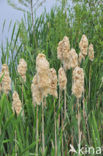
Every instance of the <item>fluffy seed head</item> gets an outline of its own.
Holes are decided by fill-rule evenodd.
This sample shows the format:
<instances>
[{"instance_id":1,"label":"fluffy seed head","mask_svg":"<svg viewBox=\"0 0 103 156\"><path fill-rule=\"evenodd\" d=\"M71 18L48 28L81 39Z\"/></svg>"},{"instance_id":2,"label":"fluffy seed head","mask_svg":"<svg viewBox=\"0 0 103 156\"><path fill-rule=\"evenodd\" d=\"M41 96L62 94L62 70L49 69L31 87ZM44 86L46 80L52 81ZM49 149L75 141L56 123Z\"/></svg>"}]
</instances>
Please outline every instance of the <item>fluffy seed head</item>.
<instances>
[{"instance_id":1,"label":"fluffy seed head","mask_svg":"<svg viewBox=\"0 0 103 156\"><path fill-rule=\"evenodd\" d=\"M93 44L90 44L89 46L89 50L88 55L90 60L93 61L94 59L94 51Z\"/></svg>"},{"instance_id":2,"label":"fluffy seed head","mask_svg":"<svg viewBox=\"0 0 103 156\"><path fill-rule=\"evenodd\" d=\"M36 63L37 77L38 86L42 93L42 95L46 97L49 93L50 83L50 79L49 75L50 71L49 67L49 63L46 58L44 54L38 54L37 58L36 59Z\"/></svg>"},{"instance_id":3,"label":"fluffy seed head","mask_svg":"<svg viewBox=\"0 0 103 156\"><path fill-rule=\"evenodd\" d=\"M72 74L73 80L72 88L72 92L77 98L81 98L82 94L84 91L84 72L82 68L78 67L76 67L73 71L73 76Z\"/></svg>"},{"instance_id":4,"label":"fluffy seed head","mask_svg":"<svg viewBox=\"0 0 103 156\"><path fill-rule=\"evenodd\" d=\"M64 62L63 60L63 66L65 70L66 71L71 68L70 63L71 62L67 59L66 58Z\"/></svg>"},{"instance_id":5,"label":"fluffy seed head","mask_svg":"<svg viewBox=\"0 0 103 156\"><path fill-rule=\"evenodd\" d=\"M50 86L50 90L49 94L55 96L53 97L57 97L57 77L56 72L54 68L51 68L50 71L50 79L51 81Z\"/></svg>"},{"instance_id":6,"label":"fluffy seed head","mask_svg":"<svg viewBox=\"0 0 103 156\"><path fill-rule=\"evenodd\" d=\"M37 74L36 74L33 79L31 87L32 94L32 98L34 106L37 104L38 105L40 105L42 100L42 93L40 89L39 88L37 80Z\"/></svg>"},{"instance_id":7,"label":"fluffy seed head","mask_svg":"<svg viewBox=\"0 0 103 156\"><path fill-rule=\"evenodd\" d=\"M58 74L59 78L59 84L60 90L65 90L66 88L67 80L65 72L63 68L61 67L58 72L59 76Z\"/></svg>"},{"instance_id":8,"label":"fluffy seed head","mask_svg":"<svg viewBox=\"0 0 103 156\"><path fill-rule=\"evenodd\" d=\"M1 91L2 91L6 94L8 94L11 89L11 79L9 75L9 73L8 66L5 64L2 65L2 70L0 76L1 78L3 75L2 82L0 84Z\"/></svg>"},{"instance_id":9,"label":"fluffy seed head","mask_svg":"<svg viewBox=\"0 0 103 156\"><path fill-rule=\"evenodd\" d=\"M81 42L80 40L79 47L81 52L85 57L87 54L88 44L88 40L86 36L87 35L82 35Z\"/></svg>"},{"instance_id":10,"label":"fluffy seed head","mask_svg":"<svg viewBox=\"0 0 103 156\"><path fill-rule=\"evenodd\" d=\"M12 109L15 114L16 111L17 117L19 115L22 109L22 104L19 98L19 96L17 92L15 91L14 90L13 96Z\"/></svg>"},{"instance_id":11,"label":"fluffy seed head","mask_svg":"<svg viewBox=\"0 0 103 156\"><path fill-rule=\"evenodd\" d=\"M41 53L39 54L38 55L36 59L36 69L38 73L41 73L45 71L43 70L47 71L49 68L49 62L47 60L45 55Z\"/></svg>"},{"instance_id":12,"label":"fluffy seed head","mask_svg":"<svg viewBox=\"0 0 103 156\"><path fill-rule=\"evenodd\" d=\"M75 50L75 49L72 48L69 53L70 57L69 55L70 59L70 64L71 68L76 68L74 67L78 66L78 56Z\"/></svg>"},{"instance_id":13,"label":"fluffy seed head","mask_svg":"<svg viewBox=\"0 0 103 156\"><path fill-rule=\"evenodd\" d=\"M57 51L57 55L58 59L60 59L62 61L68 57L69 56L67 56L70 50L70 45L69 38L66 36L65 36L62 41L61 40L58 44Z\"/></svg>"},{"instance_id":14,"label":"fluffy seed head","mask_svg":"<svg viewBox=\"0 0 103 156\"><path fill-rule=\"evenodd\" d=\"M80 65L83 59L84 61L85 59L84 55L80 52L79 54L79 58L78 59Z\"/></svg>"},{"instance_id":15,"label":"fluffy seed head","mask_svg":"<svg viewBox=\"0 0 103 156\"><path fill-rule=\"evenodd\" d=\"M5 72L9 72L9 70L7 64L3 64L2 67L2 73Z\"/></svg>"},{"instance_id":16,"label":"fluffy seed head","mask_svg":"<svg viewBox=\"0 0 103 156\"><path fill-rule=\"evenodd\" d=\"M26 81L26 76L27 64L25 60L24 59L20 59L19 64L17 68L17 70L20 75L24 81L25 83Z\"/></svg>"}]
</instances>

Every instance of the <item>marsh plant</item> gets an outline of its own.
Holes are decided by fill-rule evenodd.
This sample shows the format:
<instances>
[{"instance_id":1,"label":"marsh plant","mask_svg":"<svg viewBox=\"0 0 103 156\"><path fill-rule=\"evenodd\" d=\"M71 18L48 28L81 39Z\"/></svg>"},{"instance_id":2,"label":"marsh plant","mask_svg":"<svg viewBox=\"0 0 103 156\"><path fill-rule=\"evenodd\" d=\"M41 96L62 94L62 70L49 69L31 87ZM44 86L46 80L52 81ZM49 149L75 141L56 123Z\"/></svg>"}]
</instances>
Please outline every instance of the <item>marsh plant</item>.
<instances>
[{"instance_id":1,"label":"marsh plant","mask_svg":"<svg viewBox=\"0 0 103 156\"><path fill-rule=\"evenodd\" d=\"M84 1L79 4L79 0L73 2L75 5L73 12L68 8L64 11L63 7L59 7L52 9L49 14L45 12L38 18L37 18L32 22L30 13L27 14L21 22L16 33L16 23L14 26L10 42L8 41L5 49L3 42L1 46L2 58L1 60L2 66L0 73L0 156L7 155L27 156L31 155L46 156L68 156L72 155L74 149L74 155L80 155L87 151L90 155L100 152L98 147L102 147L103 141L102 128L103 92L103 85L102 81L103 73L103 50L102 42L103 38L102 35L97 35L98 33L102 34L102 12L95 10L95 7L89 9L89 4L85 5ZM98 21L96 18L98 13ZM67 9L68 13L65 13ZM91 149L88 147L94 147ZM93 11L94 9L97 14Z\"/></svg>"}]
</instances>

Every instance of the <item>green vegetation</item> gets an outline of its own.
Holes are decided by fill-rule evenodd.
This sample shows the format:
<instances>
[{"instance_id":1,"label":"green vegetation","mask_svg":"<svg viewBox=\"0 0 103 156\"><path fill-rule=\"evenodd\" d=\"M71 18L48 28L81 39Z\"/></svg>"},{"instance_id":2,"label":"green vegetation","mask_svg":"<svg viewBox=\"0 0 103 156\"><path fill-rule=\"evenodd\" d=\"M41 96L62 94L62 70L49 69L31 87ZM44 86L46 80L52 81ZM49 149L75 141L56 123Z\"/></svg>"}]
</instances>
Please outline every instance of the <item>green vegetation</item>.
<instances>
[{"instance_id":1,"label":"green vegetation","mask_svg":"<svg viewBox=\"0 0 103 156\"><path fill-rule=\"evenodd\" d=\"M18 156L36 156L36 110L32 103L31 83L36 71L35 64L36 66L36 56L41 52L45 54L51 68L55 68L57 72L60 67L60 62L57 58L57 50L58 42L63 39L64 36L69 36L71 48L75 48L77 53L80 53L79 47L79 43L83 33L88 37L88 41L94 45L95 57L93 62L89 61L88 56L82 64L85 74L85 86L84 99L81 99L80 107L81 117L81 126L82 136L81 145L83 148L86 144L89 147L93 146L94 148L98 147L102 147L103 143L103 75L103 2L98 0L98 4L96 0L83 0L81 3L81 0L73 0L73 8L69 7L66 1L61 3L57 6L51 9L50 13L45 12L39 17L33 16L34 20L33 23L30 13L25 13L24 17L19 24L14 24L12 32L10 42L8 39L5 45L2 43L0 46L1 47L0 51L2 54L2 59L1 57L2 64L6 63L9 67L10 76L12 80L12 91L10 92L8 97L4 94L0 94L0 156L16 156L16 152ZM63 156L69 156L70 144L72 144L78 150L78 123L76 115L77 113L76 97L72 93L71 89L72 85L72 70L68 70L67 73L67 81L68 79L66 96L67 100L67 111L66 118L64 122L65 128L62 134L62 129L57 127L57 155L61 156L62 137L63 137L64 143ZM54 106L55 104L56 116L56 122L60 112L63 108L64 101L62 99L61 102L60 109L58 109L58 99L54 99L52 96L48 96L46 100L47 102L46 108L44 112L45 124L45 156L55 156L55 139ZM18 117L12 113L12 94L15 89L18 93L22 102L22 93L23 95L23 100L24 118L22 118L21 113ZM20 58L24 58L27 63L26 83L21 86L20 78L17 72L17 67ZM41 105L38 109L39 146L39 156L43 155L42 154L42 127L41 123L42 119L42 108ZM89 75L91 78L91 88L90 97L88 97L89 91ZM85 105L85 113L83 109ZM15 130L16 132L16 138L15 135ZM0 83L2 80L0 78ZM76 156L79 154L74 154Z\"/></svg>"}]
</instances>

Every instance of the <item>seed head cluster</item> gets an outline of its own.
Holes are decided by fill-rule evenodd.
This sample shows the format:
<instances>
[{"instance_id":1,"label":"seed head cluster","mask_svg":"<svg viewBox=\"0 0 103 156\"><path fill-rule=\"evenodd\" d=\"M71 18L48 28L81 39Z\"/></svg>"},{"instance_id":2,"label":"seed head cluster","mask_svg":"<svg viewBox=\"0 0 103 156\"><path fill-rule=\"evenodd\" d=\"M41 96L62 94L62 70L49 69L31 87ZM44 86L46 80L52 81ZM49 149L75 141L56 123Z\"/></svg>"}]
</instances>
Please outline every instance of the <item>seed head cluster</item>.
<instances>
[{"instance_id":1,"label":"seed head cluster","mask_svg":"<svg viewBox=\"0 0 103 156\"><path fill-rule=\"evenodd\" d=\"M87 35L82 35L81 41L80 41L79 45L80 51L82 54L82 55L86 56L87 54L88 44L88 40L86 36Z\"/></svg>"},{"instance_id":2,"label":"seed head cluster","mask_svg":"<svg viewBox=\"0 0 103 156\"><path fill-rule=\"evenodd\" d=\"M70 55L70 64L71 68L76 68L74 67L78 66L78 56L75 50L75 49L72 48L69 53Z\"/></svg>"},{"instance_id":3,"label":"seed head cluster","mask_svg":"<svg viewBox=\"0 0 103 156\"><path fill-rule=\"evenodd\" d=\"M19 73L22 78L25 83L26 81L26 76L27 64L25 60L24 59L20 59L19 64L17 68L18 73Z\"/></svg>"},{"instance_id":4,"label":"seed head cluster","mask_svg":"<svg viewBox=\"0 0 103 156\"><path fill-rule=\"evenodd\" d=\"M49 70L50 72L49 66L49 62L47 60L45 55L41 53L39 54L38 55L36 59L36 65L37 75L37 79L38 85L44 97L45 96L46 97L47 96L49 92L50 83Z\"/></svg>"},{"instance_id":5,"label":"seed head cluster","mask_svg":"<svg viewBox=\"0 0 103 156\"><path fill-rule=\"evenodd\" d=\"M34 104L40 105L43 97L47 97L48 95L49 94L54 96L57 97L57 77L56 72L54 68L50 68L49 62L47 60L45 55L41 53L39 54L38 55L36 59L36 70L37 72L33 79L31 87L33 102L34 106L36 105Z\"/></svg>"},{"instance_id":6,"label":"seed head cluster","mask_svg":"<svg viewBox=\"0 0 103 156\"><path fill-rule=\"evenodd\" d=\"M55 97L57 97L58 96L57 91L57 79L56 70L53 68L51 68L50 71L50 81L51 79L50 87L49 94Z\"/></svg>"},{"instance_id":7,"label":"seed head cluster","mask_svg":"<svg viewBox=\"0 0 103 156\"><path fill-rule=\"evenodd\" d=\"M59 82L59 86L61 91L66 89L67 80L65 72L63 68L61 67L58 72Z\"/></svg>"},{"instance_id":8,"label":"seed head cluster","mask_svg":"<svg viewBox=\"0 0 103 156\"><path fill-rule=\"evenodd\" d=\"M90 60L93 61L94 59L94 51L93 44L90 44L89 46L89 50L88 55Z\"/></svg>"},{"instance_id":9,"label":"seed head cluster","mask_svg":"<svg viewBox=\"0 0 103 156\"><path fill-rule=\"evenodd\" d=\"M70 45L69 38L66 36L65 36L62 41L59 42L57 49L57 55L58 59L60 59L62 61L68 58L68 54L70 50Z\"/></svg>"},{"instance_id":10,"label":"seed head cluster","mask_svg":"<svg viewBox=\"0 0 103 156\"><path fill-rule=\"evenodd\" d=\"M65 70L65 71L71 68L75 68L78 64L78 56L75 50L75 49L72 48L70 51L70 45L69 38L65 36L62 41L59 42L57 49L57 55L58 59L60 59L63 65L63 67Z\"/></svg>"},{"instance_id":11,"label":"seed head cluster","mask_svg":"<svg viewBox=\"0 0 103 156\"><path fill-rule=\"evenodd\" d=\"M19 115L22 109L22 104L18 94L16 91L14 91L13 96L12 109L15 114L16 111L17 117Z\"/></svg>"},{"instance_id":12,"label":"seed head cluster","mask_svg":"<svg viewBox=\"0 0 103 156\"><path fill-rule=\"evenodd\" d=\"M2 65L2 70L0 74L0 78L2 78L2 80L0 84L0 91L5 92L3 93L8 94L11 89L11 79L9 75L9 70L7 65L5 64Z\"/></svg>"},{"instance_id":13,"label":"seed head cluster","mask_svg":"<svg viewBox=\"0 0 103 156\"><path fill-rule=\"evenodd\" d=\"M36 104L39 105L41 104L42 98L42 93L38 85L37 78L37 74L36 74L33 79L31 87L32 95L32 97L34 108Z\"/></svg>"},{"instance_id":14,"label":"seed head cluster","mask_svg":"<svg viewBox=\"0 0 103 156\"><path fill-rule=\"evenodd\" d=\"M78 67L76 67L73 71L72 77L73 81L72 88L72 92L77 98L81 98L82 96L83 91L84 93L84 72L82 68Z\"/></svg>"},{"instance_id":15,"label":"seed head cluster","mask_svg":"<svg viewBox=\"0 0 103 156\"><path fill-rule=\"evenodd\" d=\"M84 61L85 59L85 57L80 51L78 59L79 64L81 64L82 60Z\"/></svg>"}]
</instances>

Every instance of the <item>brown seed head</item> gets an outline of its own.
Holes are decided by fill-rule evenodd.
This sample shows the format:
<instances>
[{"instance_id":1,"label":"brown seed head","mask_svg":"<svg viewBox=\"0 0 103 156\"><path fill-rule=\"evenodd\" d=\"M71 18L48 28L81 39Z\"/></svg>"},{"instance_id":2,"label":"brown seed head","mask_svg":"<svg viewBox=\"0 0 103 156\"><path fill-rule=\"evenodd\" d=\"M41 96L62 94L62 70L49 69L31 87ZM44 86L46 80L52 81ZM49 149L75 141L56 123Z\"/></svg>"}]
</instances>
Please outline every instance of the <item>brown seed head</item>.
<instances>
[{"instance_id":1,"label":"brown seed head","mask_svg":"<svg viewBox=\"0 0 103 156\"><path fill-rule=\"evenodd\" d=\"M70 57L69 55L70 59L70 64L71 68L76 68L74 67L78 66L78 56L75 50L75 49L72 48L69 53Z\"/></svg>"},{"instance_id":2,"label":"brown seed head","mask_svg":"<svg viewBox=\"0 0 103 156\"><path fill-rule=\"evenodd\" d=\"M89 50L88 55L90 60L93 61L94 59L94 51L93 44L90 44L89 46Z\"/></svg>"},{"instance_id":3,"label":"brown seed head","mask_svg":"<svg viewBox=\"0 0 103 156\"><path fill-rule=\"evenodd\" d=\"M80 52L79 55L79 60L78 58L79 64L81 64L82 60L86 60L85 59L84 55Z\"/></svg>"},{"instance_id":4,"label":"brown seed head","mask_svg":"<svg viewBox=\"0 0 103 156\"><path fill-rule=\"evenodd\" d=\"M65 72L63 68L61 67L58 72L59 76L58 74L59 78L59 84L60 90L65 90L66 88L67 80Z\"/></svg>"},{"instance_id":5,"label":"brown seed head","mask_svg":"<svg viewBox=\"0 0 103 156\"><path fill-rule=\"evenodd\" d=\"M51 68L50 71L50 79L51 81L50 86L50 90L49 94L55 96L53 97L57 97L57 77L56 72L54 68Z\"/></svg>"},{"instance_id":6,"label":"brown seed head","mask_svg":"<svg viewBox=\"0 0 103 156\"><path fill-rule=\"evenodd\" d=\"M68 54L70 50L70 45L69 38L66 36L65 36L62 41L61 40L58 44L57 51L57 55L58 59L60 59L62 61L68 57Z\"/></svg>"},{"instance_id":7,"label":"brown seed head","mask_svg":"<svg viewBox=\"0 0 103 156\"><path fill-rule=\"evenodd\" d=\"M87 35L82 35L81 42L80 40L79 47L81 52L85 57L87 54L88 44L88 40L86 36Z\"/></svg>"},{"instance_id":8,"label":"brown seed head","mask_svg":"<svg viewBox=\"0 0 103 156\"><path fill-rule=\"evenodd\" d=\"M76 67L73 71L73 76L72 74L73 80L72 88L72 92L77 98L81 98L82 94L84 91L84 72L82 68L78 67Z\"/></svg>"},{"instance_id":9,"label":"brown seed head","mask_svg":"<svg viewBox=\"0 0 103 156\"><path fill-rule=\"evenodd\" d=\"M19 98L19 96L17 92L15 91L14 90L13 96L12 109L15 114L16 111L17 117L19 115L22 109L22 104Z\"/></svg>"},{"instance_id":10,"label":"brown seed head","mask_svg":"<svg viewBox=\"0 0 103 156\"><path fill-rule=\"evenodd\" d=\"M38 86L41 91L43 96L47 96L49 94L50 82L49 72L50 73L49 67L49 63L46 59L45 55L43 54L38 54L37 58L36 59L36 64L37 76L37 80Z\"/></svg>"},{"instance_id":11,"label":"brown seed head","mask_svg":"<svg viewBox=\"0 0 103 156\"><path fill-rule=\"evenodd\" d=\"M6 94L8 94L11 89L11 79L9 75L9 73L8 66L5 64L2 65L2 70L0 76L1 74L0 78L1 77L3 76L2 81L0 87L1 85L1 91L2 91Z\"/></svg>"},{"instance_id":12,"label":"brown seed head","mask_svg":"<svg viewBox=\"0 0 103 156\"><path fill-rule=\"evenodd\" d=\"M37 74L36 74L33 79L31 87L32 95L33 103L35 107L36 103L38 105L40 105L42 100L42 93L38 85L37 80Z\"/></svg>"},{"instance_id":13,"label":"brown seed head","mask_svg":"<svg viewBox=\"0 0 103 156\"><path fill-rule=\"evenodd\" d=\"M40 53L40 55L39 53L36 59L36 69L38 73L41 73L48 70L49 68L49 63L46 59L46 56L44 54Z\"/></svg>"},{"instance_id":14,"label":"brown seed head","mask_svg":"<svg viewBox=\"0 0 103 156\"><path fill-rule=\"evenodd\" d=\"M17 70L20 75L24 81L25 83L26 81L26 77L27 65L26 61L24 59L20 59L19 64L17 68Z\"/></svg>"}]
</instances>

